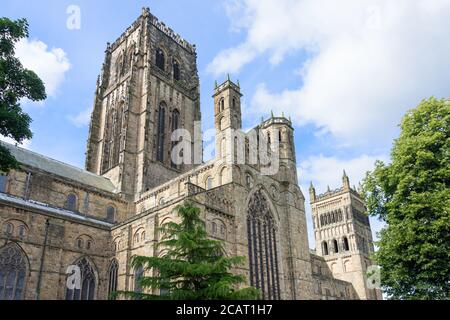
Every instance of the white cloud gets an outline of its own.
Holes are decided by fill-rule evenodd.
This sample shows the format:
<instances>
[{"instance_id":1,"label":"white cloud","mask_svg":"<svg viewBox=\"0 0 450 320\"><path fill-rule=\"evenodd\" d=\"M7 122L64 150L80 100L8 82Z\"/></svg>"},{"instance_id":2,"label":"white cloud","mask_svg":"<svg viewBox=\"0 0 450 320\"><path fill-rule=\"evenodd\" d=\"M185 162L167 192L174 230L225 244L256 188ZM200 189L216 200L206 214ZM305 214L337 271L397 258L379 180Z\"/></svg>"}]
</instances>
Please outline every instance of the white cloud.
<instances>
[{"instance_id":1,"label":"white cloud","mask_svg":"<svg viewBox=\"0 0 450 320\"><path fill-rule=\"evenodd\" d=\"M344 1L318 0L235 0L227 5L245 9L226 11L232 13L233 26L247 32L247 37L244 42L219 53L208 67L209 72L216 74L236 72L262 54L268 54L270 63L279 64L287 54L303 51L310 52L311 58L307 61L299 61L303 86L297 89L273 92L261 83L252 100L252 109L255 114L266 113L271 109L280 109L291 115L297 124L311 123L350 144L376 143L393 137L397 131L396 127L405 111L415 106L424 98L434 95L438 97L449 96L450 68L450 1L446 0L429 1L425 0L350 0Z\"/></svg>"},{"instance_id":2,"label":"white cloud","mask_svg":"<svg viewBox=\"0 0 450 320\"><path fill-rule=\"evenodd\" d=\"M71 122L76 126L79 127L83 127L88 125L91 119L92 108L90 107L89 107L77 114L76 116L72 116L72 115L68 117Z\"/></svg>"},{"instance_id":3,"label":"white cloud","mask_svg":"<svg viewBox=\"0 0 450 320\"><path fill-rule=\"evenodd\" d=\"M41 41L37 40L23 39L16 44L15 51L16 55L22 63L24 67L33 71L42 79L45 85L47 96L56 96L58 88L64 80L65 74L70 68L70 62L64 50L60 48L55 48L49 49L47 45Z\"/></svg>"},{"instance_id":4,"label":"white cloud","mask_svg":"<svg viewBox=\"0 0 450 320\"><path fill-rule=\"evenodd\" d=\"M369 155L362 155L358 157L346 160L335 157L328 157L321 155L317 156L312 156L301 162L298 169L301 188L305 197L305 205L308 228L309 244L313 248L315 243L311 215L309 192L310 181L313 182L317 194L324 193L329 185L332 190L342 186L342 179L344 168L350 180L350 184L357 186L364 177L366 172L373 170L375 161L377 160L388 161L388 157L384 155L371 156ZM376 234L384 225L375 218L371 218L371 222L373 238L377 239Z\"/></svg>"},{"instance_id":5,"label":"white cloud","mask_svg":"<svg viewBox=\"0 0 450 320\"><path fill-rule=\"evenodd\" d=\"M31 140L25 139L27 140L22 141L21 145L20 143L19 145L16 141L9 137L5 137L1 135L0 136L0 140L13 145L17 145L16 144L21 147L26 149L30 149L31 145Z\"/></svg>"}]
</instances>

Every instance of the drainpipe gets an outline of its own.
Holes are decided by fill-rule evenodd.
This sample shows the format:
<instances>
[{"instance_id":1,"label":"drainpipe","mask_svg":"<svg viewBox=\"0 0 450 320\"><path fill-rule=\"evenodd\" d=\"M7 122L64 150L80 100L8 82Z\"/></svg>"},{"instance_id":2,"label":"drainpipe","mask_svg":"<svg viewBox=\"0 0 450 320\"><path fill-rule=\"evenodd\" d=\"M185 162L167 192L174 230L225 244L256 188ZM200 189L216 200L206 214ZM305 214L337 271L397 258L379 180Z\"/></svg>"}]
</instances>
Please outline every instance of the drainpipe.
<instances>
[{"instance_id":1,"label":"drainpipe","mask_svg":"<svg viewBox=\"0 0 450 320\"><path fill-rule=\"evenodd\" d=\"M35 299L38 300L40 299L40 293L42 277L44 262L45 253L47 244L48 235L49 225L50 227L49 219L47 219L45 225L45 235L42 252L40 262L40 266L38 276L37 286L35 295Z\"/></svg>"}]
</instances>

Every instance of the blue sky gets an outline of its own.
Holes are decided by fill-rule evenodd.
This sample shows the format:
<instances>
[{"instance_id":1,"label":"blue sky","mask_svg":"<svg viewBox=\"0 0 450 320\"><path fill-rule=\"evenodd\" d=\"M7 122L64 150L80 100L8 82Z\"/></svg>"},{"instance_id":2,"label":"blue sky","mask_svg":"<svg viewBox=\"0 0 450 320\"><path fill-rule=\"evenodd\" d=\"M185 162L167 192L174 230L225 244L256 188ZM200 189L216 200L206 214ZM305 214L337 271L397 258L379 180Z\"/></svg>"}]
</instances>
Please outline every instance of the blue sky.
<instances>
[{"instance_id":1,"label":"blue sky","mask_svg":"<svg viewBox=\"0 0 450 320\"><path fill-rule=\"evenodd\" d=\"M448 97L450 78L450 0L401 0L393 1L349 0L345 2L322 0L222 0L218 1L196 0L109 1L53 0L30 1L20 0L2 0L0 15L12 18L27 18L30 25L30 39L19 47L17 53L25 65L34 70L46 81L50 96L42 103L24 103L23 108L32 116L34 137L26 146L34 151L83 168L88 127L87 122L93 99L96 80L102 65L107 42L113 42L139 15L142 7L150 7L151 12L190 42L197 45L199 74L201 83L201 100L204 130L213 128L213 109L211 95L215 80L222 81L229 71L233 80L239 79L244 96L243 103L244 127L248 128L257 124L261 116L267 117L271 110L291 116L295 124L295 136L300 185L305 195L311 247L314 246L309 215L308 185L312 179L319 193L325 191L328 184L334 189L341 185L342 170L346 169L352 184L357 184L376 159L388 160L393 138L398 134L398 123L405 112L429 96ZM81 29L69 30L66 23L70 15L65 12L70 5L79 6L81 14ZM372 218L375 231L382 225Z\"/></svg>"}]
</instances>

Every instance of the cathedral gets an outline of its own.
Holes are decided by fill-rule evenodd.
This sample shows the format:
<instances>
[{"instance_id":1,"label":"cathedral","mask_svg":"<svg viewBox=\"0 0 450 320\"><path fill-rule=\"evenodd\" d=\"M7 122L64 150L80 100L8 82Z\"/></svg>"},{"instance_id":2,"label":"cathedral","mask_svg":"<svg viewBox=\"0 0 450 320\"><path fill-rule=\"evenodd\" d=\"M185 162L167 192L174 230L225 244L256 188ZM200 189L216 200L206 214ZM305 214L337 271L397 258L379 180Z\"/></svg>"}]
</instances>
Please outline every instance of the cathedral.
<instances>
[{"instance_id":1,"label":"cathedral","mask_svg":"<svg viewBox=\"0 0 450 320\"><path fill-rule=\"evenodd\" d=\"M196 47L185 40L144 8L135 22L112 44L107 44L103 66L97 83L87 145L85 169L81 169L16 146L2 142L21 164L21 168L0 176L0 300L40 299L59 300L105 300L116 290L141 291L138 280L144 273L143 269L134 270L130 263L133 255L160 256L165 252L156 246L161 237L158 227L166 222L178 220L174 207L189 200L199 207L211 238L224 240L227 256L246 256L246 263L232 271L246 277L248 285L259 288L263 300L290 299L381 299L381 292L370 285L366 271L372 265L370 257L374 250L369 222L363 201L344 172L342 187L317 195L312 183L309 191L317 250L311 250L308 241L304 196L299 188L292 121L287 118L272 115L248 132L242 132L241 103L241 87L229 78L214 87L213 96L216 136L216 152L214 158L205 162L202 156L201 117ZM79 286L70 286L68 280L75 267L80 271Z\"/></svg>"}]
</instances>

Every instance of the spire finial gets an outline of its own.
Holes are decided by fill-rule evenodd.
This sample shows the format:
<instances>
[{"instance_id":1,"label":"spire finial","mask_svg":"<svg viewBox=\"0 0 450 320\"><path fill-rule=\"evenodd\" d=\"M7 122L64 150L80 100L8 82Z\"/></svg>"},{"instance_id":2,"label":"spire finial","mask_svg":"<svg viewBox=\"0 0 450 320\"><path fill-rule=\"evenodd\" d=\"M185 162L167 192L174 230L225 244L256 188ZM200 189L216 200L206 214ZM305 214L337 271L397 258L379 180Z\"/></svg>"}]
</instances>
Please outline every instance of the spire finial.
<instances>
[{"instance_id":1,"label":"spire finial","mask_svg":"<svg viewBox=\"0 0 450 320\"><path fill-rule=\"evenodd\" d=\"M331 192L330 186L328 184L327 187L327 192Z\"/></svg>"},{"instance_id":2,"label":"spire finial","mask_svg":"<svg viewBox=\"0 0 450 320\"><path fill-rule=\"evenodd\" d=\"M347 177L347 175L345 169L343 171L343 176L346 177Z\"/></svg>"},{"instance_id":3,"label":"spire finial","mask_svg":"<svg viewBox=\"0 0 450 320\"><path fill-rule=\"evenodd\" d=\"M237 83L238 88L240 88L240 82L238 78Z\"/></svg>"},{"instance_id":4,"label":"spire finial","mask_svg":"<svg viewBox=\"0 0 450 320\"><path fill-rule=\"evenodd\" d=\"M271 118L274 118L274 114L272 109L271 112Z\"/></svg>"},{"instance_id":5,"label":"spire finial","mask_svg":"<svg viewBox=\"0 0 450 320\"><path fill-rule=\"evenodd\" d=\"M230 81L232 81L230 79L230 75L231 74L227 73L227 80Z\"/></svg>"},{"instance_id":6,"label":"spire finial","mask_svg":"<svg viewBox=\"0 0 450 320\"><path fill-rule=\"evenodd\" d=\"M217 80L215 80L215 89L217 89L218 85Z\"/></svg>"},{"instance_id":7,"label":"spire finial","mask_svg":"<svg viewBox=\"0 0 450 320\"><path fill-rule=\"evenodd\" d=\"M310 189L314 189L314 186L312 180L310 183Z\"/></svg>"},{"instance_id":8,"label":"spire finial","mask_svg":"<svg viewBox=\"0 0 450 320\"><path fill-rule=\"evenodd\" d=\"M285 115L283 110L282 113L282 117L285 118Z\"/></svg>"}]
</instances>

